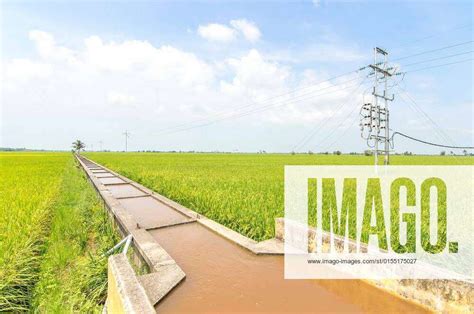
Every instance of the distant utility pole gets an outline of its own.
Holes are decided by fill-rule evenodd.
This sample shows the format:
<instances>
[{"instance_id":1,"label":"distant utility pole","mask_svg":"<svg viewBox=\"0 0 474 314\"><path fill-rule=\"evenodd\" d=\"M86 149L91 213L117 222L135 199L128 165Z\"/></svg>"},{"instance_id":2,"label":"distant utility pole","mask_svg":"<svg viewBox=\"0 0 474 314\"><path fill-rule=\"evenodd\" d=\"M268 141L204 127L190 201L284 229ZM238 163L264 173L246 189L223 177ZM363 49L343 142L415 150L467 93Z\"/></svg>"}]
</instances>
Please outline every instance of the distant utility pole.
<instances>
[{"instance_id":1,"label":"distant utility pole","mask_svg":"<svg viewBox=\"0 0 474 314\"><path fill-rule=\"evenodd\" d=\"M388 102L394 100L394 95L388 97L388 82L394 74L389 71L393 69L388 66L388 52L382 48L376 47L374 50L374 63L368 66L374 71L369 74L374 76L374 82L372 94L373 96L373 103L369 103L363 104L361 111L361 124L362 137L366 139L368 144L374 151L375 163L377 166L380 151L384 153L384 164L389 165L390 143L389 114L389 109ZM384 144L384 149L379 151L379 144Z\"/></svg>"},{"instance_id":2,"label":"distant utility pole","mask_svg":"<svg viewBox=\"0 0 474 314\"><path fill-rule=\"evenodd\" d=\"M129 151L128 150L128 139L130 136L130 132L129 132L126 130L123 134L125 137L125 152Z\"/></svg>"},{"instance_id":3,"label":"distant utility pole","mask_svg":"<svg viewBox=\"0 0 474 314\"><path fill-rule=\"evenodd\" d=\"M100 151L103 151L103 142L101 139L99 142L100 147Z\"/></svg>"}]
</instances>

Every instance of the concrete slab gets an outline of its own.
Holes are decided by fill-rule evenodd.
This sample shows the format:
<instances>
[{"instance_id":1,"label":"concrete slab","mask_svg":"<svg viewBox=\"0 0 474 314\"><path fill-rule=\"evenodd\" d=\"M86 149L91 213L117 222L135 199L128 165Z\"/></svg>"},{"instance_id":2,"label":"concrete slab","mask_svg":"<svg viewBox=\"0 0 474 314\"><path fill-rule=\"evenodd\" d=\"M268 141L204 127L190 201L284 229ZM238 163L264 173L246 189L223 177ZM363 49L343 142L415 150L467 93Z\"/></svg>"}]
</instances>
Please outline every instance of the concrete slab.
<instances>
[{"instance_id":1,"label":"concrete slab","mask_svg":"<svg viewBox=\"0 0 474 314\"><path fill-rule=\"evenodd\" d=\"M155 313L153 307L144 288L136 276L133 269L127 259L126 255L122 254L118 254L109 257L108 266L108 289L107 312L110 313Z\"/></svg>"},{"instance_id":2,"label":"concrete slab","mask_svg":"<svg viewBox=\"0 0 474 314\"><path fill-rule=\"evenodd\" d=\"M117 177L109 177L111 178L105 177L106 178L102 177L104 178L99 178L99 181L103 184L105 185L108 184L125 183L125 181Z\"/></svg>"},{"instance_id":3,"label":"concrete slab","mask_svg":"<svg viewBox=\"0 0 474 314\"><path fill-rule=\"evenodd\" d=\"M181 282L185 277L184 273L179 266L175 264L164 265L155 272L137 277L144 288L151 303L154 305L160 301L164 296Z\"/></svg>"},{"instance_id":4,"label":"concrete slab","mask_svg":"<svg viewBox=\"0 0 474 314\"><path fill-rule=\"evenodd\" d=\"M150 196L145 197L125 199L118 200L122 205L137 221L140 227L147 229L158 228L165 226L178 224L192 221L190 218L185 216L173 209L163 204Z\"/></svg>"},{"instance_id":5,"label":"concrete slab","mask_svg":"<svg viewBox=\"0 0 474 314\"><path fill-rule=\"evenodd\" d=\"M92 170L90 171L94 174L99 173L110 173L106 170L100 169L102 170Z\"/></svg>"},{"instance_id":6,"label":"concrete slab","mask_svg":"<svg viewBox=\"0 0 474 314\"><path fill-rule=\"evenodd\" d=\"M254 247L254 251L258 254L268 254L283 255L284 253L284 242L278 239L274 238L268 240L257 243Z\"/></svg>"},{"instance_id":7,"label":"concrete slab","mask_svg":"<svg viewBox=\"0 0 474 314\"><path fill-rule=\"evenodd\" d=\"M113 174L108 172L106 173L99 173L93 174L95 177L100 178L110 178L117 177Z\"/></svg>"},{"instance_id":8,"label":"concrete slab","mask_svg":"<svg viewBox=\"0 0 474 314\"><path fill-rule=\"evenodd\" d=\"M129 197L146 196L146 194L140 190L136 188L131 185L110 185L112 186L107 186L107 188L111 193L114 197L118 198L125 197Z\"/></svg>"}]
</instances>

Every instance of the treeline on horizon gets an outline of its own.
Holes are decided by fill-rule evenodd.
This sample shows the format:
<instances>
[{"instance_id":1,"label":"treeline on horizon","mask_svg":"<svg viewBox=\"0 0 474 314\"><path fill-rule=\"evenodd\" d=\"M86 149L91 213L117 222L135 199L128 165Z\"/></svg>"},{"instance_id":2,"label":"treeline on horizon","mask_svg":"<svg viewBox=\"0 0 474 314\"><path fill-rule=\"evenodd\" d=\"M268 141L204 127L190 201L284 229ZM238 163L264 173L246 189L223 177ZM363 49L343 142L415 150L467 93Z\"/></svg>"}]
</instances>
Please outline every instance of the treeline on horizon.
<instances>
[{"instance_id":1,"label":"treeline on horizon","mask_svg":"<svg viewBox=\"0 0 474 314\"><path fill-rule=\"evenodd\" d=\"M223 151L216 150L210 151L198 151L192 150L186 151L168 150L170 151L158 150L137 150L135 151L128 151L132 153L186 153L207 154L211 153L218 154L279 154L302 155L306 154L313 155L354 155L373 156L373 152L370 150L366 150L362 152L352 152L346 153L338 150L331 152L314 152L310 150L307 152L268 152L264 150L260 150L255 152ZM438 155L443 156L474 156L474 153L470 153L464 150L462 154L457 154L453 151L447 152L442 150L439 154L414 153L409 151L392 153L391 155L418 156L434 156ZM39 149L4 147L0 147L0 151L9 152L68 152L71 150L59 150ZM85 150L87 152L126 152L122 150L97 150L93 151Z\"/></svg>"}]
</instances>

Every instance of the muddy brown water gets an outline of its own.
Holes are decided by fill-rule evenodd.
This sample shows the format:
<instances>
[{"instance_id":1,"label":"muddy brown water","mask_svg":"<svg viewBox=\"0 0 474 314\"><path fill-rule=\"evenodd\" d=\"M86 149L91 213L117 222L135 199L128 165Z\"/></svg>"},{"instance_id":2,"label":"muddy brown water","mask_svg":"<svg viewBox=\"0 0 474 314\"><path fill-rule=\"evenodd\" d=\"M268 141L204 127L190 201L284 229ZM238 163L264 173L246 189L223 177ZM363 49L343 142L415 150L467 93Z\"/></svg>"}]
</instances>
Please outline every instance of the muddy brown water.
<instances>
[{"instance_id":1,"label":"muddy brown water","mask_svg":"<svg viewBox=\"0 0 474 314\"><path fill-rule=\"evenodd\" d=\"M147 229L187 222L191 220L191 219L172 209L150 196L136 198L122 199L118 200L122 205L135 219L140 226L141 227Z\"/></svg>"},{"instance_id":2,"label":"muddy brown water","mask_svg":"<svg viewBox=\"0 0 474 314\"><path fill-rule=\"evenodd\" d=\"M359 280L284 280L284 261L282 256L258 256L224 239L197 222L188 224L154 230L150 232L160 245L171 255L186 274L186 279L156 306L157 311L165 313L182 312L277 312L371 312L375 313L400 312L424 312L421 308L377 289Z\"/></svg>"}]
</instances>

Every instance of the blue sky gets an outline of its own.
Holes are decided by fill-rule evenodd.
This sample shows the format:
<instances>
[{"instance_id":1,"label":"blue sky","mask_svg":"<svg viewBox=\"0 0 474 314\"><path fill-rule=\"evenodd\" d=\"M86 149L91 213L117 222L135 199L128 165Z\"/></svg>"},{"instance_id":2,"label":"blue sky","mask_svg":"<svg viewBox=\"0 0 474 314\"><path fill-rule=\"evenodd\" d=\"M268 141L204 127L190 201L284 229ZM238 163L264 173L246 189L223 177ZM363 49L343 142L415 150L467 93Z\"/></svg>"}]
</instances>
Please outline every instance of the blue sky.
<instances>
[{"instance_id":1,"label":"blue sky","mask_svg":"<svg viewBox=\"0 0 474 314\"><path fill-rule=\"evenodd\" d=\"M312 86L316 82L359 68L372 60L372 47L378 45L388 49L393 59L472 40L472 4L468 2L391 2L369 1L340 2L336 1L306 2L170 2L7 2L2 2L2 146L68 149L73 139L80 138L97 150L100 140L107 149L123 149L123 130L131 130L130 148L135 150L150 149L171 150L290 151L316 128L321 128L298 151L323 150L362 151L367 147L359 135L355 106L360 106L371 83L365 80L359 89L357 84L367 72ZM403 82L395 82L410 94L399 97L395 88L396 100L392 105L392 129L437 142L447 142L446 136L463 145L472 144L472 61L405 74ZM472 58L472 42L448 49L401 60L402 72ZM440 151L399 139L395 150L433 153ZM236 114L235 109L246 105L257 112L237 118L230 118L202 127L195 127L217 118ZM421 108L437 125L414 114L413 106ZM296 103L295 89L313 92ZM404 65L461 53L465 54L404 67ZM161 131L182 124L186 130L178 132ZM259 106L279 105L273 109L258 111ZM287 96L272 101L267 99L283 94ZM319 96L319 89L326 89L329 93ZM355 79L354 87L345 81ZM405 104L414 99L417 105Z\"/></svg>"}]
</instances>

